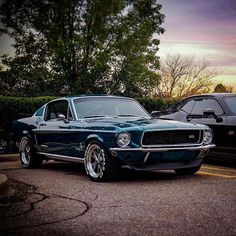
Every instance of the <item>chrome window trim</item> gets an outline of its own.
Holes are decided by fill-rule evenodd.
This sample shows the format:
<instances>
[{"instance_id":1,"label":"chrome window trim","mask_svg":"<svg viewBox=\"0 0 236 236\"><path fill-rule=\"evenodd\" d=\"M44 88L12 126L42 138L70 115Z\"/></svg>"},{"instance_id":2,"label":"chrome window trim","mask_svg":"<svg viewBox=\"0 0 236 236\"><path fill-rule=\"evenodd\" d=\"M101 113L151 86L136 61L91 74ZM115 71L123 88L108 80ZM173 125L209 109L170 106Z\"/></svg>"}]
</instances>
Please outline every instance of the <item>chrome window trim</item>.
<instances>
[{"instance_id":1,"label":"chrome window trim","mask_svg":"<svg viewBox=\"0 0 236 236\"><path fill-rule=\"evenodd\" d=\"M54 154L42 152L38 152L38 154L46 156L50 158L51 159L66 161L76 162L83 163L84 163L84 158L75 157L63 155Z\"/></svg>"},{"instance_id":2,"label":"chrome window trim","mask_svg":"<svg viewBox=\"0 0 236 236\"><path fill-rule=\"evenodd\" d=\"M47 122L51 121L50 120L46 120L46 115L45 117L46 113L45 115L47 108L48 110L48 106L52 103L62 101L66 101L68 103L67 112L67 116L68 114L68 109L70 109L71 111L71 113L73 117L73 122L75 119L76 112L75 115L73 114L72 110L71 105L68 99L66 98L58 98L60 99L56 99L51 101L46 104L45 105L44 112L43 117L42 115L44 121ZM54 118L53 120L55 120Z\"/></svg>"},{"instance_id":3,"label":"chrome window trim","mask_svg":"<svg viewBox=\"0 0 236 236\"><path fill-rule=\"evenodd\" d=\"M204 141L203 142L203 137L205 129L193 128L174 128L172 129L161 129L149 130L145 130L142 135L140 144L141 144L142 147L175 147L192 146L198 146L203 145ZM164 145L166 144L160 145L143 145L142 142L143 144L143 139L144 135L146 132L165 131L172 131L175 130L199 130L201 132L202 136L202 142L200 143L201 136L200 134L199 141L198 143L193 143L177 144L170 144Z\"/></svg>"},{"instance_id":4,"label":"chrome window trim","mask_svg":"<svg viewBox=\"0 0 236 236\"><path fill-rule=\"evenodd\" d=\"M71 101L73 112L75 116L75 120L79 120L77 115L74 103L74 99L71 99Z\"/></svg>"},{"instance_id":5,"label":"chrome window trim","mask_svg":"<svg viewBox=\"0 0 236 236\"><path fill-rule=\"evenodd\" d=\"M79 120L84 120L84 118L80 118L80 119L78 118L74 104L74 100L80 99L97 98L110 98L131 100L137 103L140 108L146 113L148 117L145 119L152 119L152 117L140 103L136 100L132 98L124 97L122 97L109 95L107 96L92 96L76 97L71 99L72 101L73 106L75 114L76 114L76 119Z\"/></svg>"}]
</instances>

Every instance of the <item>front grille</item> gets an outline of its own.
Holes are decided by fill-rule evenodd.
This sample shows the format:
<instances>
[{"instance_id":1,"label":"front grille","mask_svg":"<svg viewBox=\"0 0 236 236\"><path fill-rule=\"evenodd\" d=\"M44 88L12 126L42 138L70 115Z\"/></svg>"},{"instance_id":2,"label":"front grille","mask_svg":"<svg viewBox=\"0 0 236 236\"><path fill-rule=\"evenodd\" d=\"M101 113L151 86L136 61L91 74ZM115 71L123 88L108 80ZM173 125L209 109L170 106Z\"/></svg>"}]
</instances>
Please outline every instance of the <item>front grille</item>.
<instances>
[{"instance_id":1,"label":"front grille","mask_svg":"<svg viewBox=\"0 0 236 236\"><path fill-rule=\"evenodd\" d=\"M149 131L145 132L142 141L142 145L146 146L159 145L177 145L194 144L198 144L202 142L203 136L203 131L199 130L166 130L162 131Z\"/></svg>"}]
</instances>

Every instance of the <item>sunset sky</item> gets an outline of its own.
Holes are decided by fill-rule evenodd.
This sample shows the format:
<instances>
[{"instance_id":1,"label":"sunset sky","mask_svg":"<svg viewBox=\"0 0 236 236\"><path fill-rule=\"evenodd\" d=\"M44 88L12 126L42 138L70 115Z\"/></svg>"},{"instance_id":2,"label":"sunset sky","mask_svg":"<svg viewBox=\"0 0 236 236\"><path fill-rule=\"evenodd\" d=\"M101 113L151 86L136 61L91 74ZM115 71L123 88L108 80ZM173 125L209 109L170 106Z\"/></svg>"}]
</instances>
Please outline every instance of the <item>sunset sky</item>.
<instances>
[{"instance_id":1,"label":"sunset sky","mask_svg":"<svg viewBox=\"0 0 236 236\"><path fill-rule=\"evenodd\" d=\"M166 16L163 26L166 31L163 35L156 37L161 40L159 56L163 57L169 53L178 53L190 55L195 55L197 58L207 60L212 66L217 68L222 73L215 79L215 83L219 82L236 87L236 0L156 0L163 6L162 11ZM10 48L11 41L5 36L0 36L0 54L12 52Z\"/></svg>"},{"instance_id":2,"label":"sunset sky","mask_svg":"<svg viewBox=\"0 0 236 236\"><path fill-rule=\"evenodd\" d=\"M160 56L162 57L169 53L177 53L195 55L197 58L207 60L212 66L217 68L222 73L215 79L215 83L219 82L236 87L236 0L158 0L163 6L162 11L166 16L164 25L163 25L166 31L163 35L157 37L161 40L160 49Z\"/></svg>"}]
</instances>

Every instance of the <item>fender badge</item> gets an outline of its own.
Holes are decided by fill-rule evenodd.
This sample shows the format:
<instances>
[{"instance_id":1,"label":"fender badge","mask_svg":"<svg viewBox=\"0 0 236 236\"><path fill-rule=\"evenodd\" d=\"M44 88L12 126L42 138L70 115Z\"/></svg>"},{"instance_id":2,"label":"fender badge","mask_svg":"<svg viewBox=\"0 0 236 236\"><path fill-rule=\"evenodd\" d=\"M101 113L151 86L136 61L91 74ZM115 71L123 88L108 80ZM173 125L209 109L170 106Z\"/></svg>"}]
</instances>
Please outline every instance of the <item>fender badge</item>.
<instances>
[{"instance_id":1,"label":"fender badge","mask_svg":"<svg viewBox=\"0 0 236 236\"><path fill-rule=\"evenodd\" d=\"M80 152L84 150L84 146L83 143L80 143L79 146L75 147L76 152L77 151L81 151Z\"/></svg>"}]
</instances>

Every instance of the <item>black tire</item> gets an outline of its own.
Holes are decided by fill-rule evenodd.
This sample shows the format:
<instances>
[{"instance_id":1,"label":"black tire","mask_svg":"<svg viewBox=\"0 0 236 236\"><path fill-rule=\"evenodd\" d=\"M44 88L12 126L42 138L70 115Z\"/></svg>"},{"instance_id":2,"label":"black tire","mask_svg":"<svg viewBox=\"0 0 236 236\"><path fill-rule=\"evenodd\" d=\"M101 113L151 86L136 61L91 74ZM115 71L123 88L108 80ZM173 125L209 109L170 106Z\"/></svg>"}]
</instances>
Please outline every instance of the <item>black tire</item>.
<instances>
[{"instance_id":1,"label":"black tire","mask_svg":"<svg viewBox=\"0 0 236 236\"><path fill-rule=\"evenodd\" d=\"M201 164L200 166L190 168L176 169L175 168L175 172L179 175L190 175L194 174L199 171L200 167L201 169Z\"/></svg>"},{"instance_id":2,"label":"black tire","mask_svg":"<svg viewBox=\"0 0 236 236\"><path fill-rule=\"evenodd\" d=\"M102 144L96 141L92 141L87 145L85 153L84 160L85 169L87 174L91 179L91 180L101 182L114 180L119 170L120 166L117 161L113 157L108 154L102 145Z\"/></svg>"},{"instance_id":3,"label":"black tire","mask_svg":"<svg viewBox=\"0 0 236 236\"><path fill-rule=\"evenodd\" d=\"M41 166L43 161L42 157L38 154L37 154L35 149L33 146L31 141L28 137L24 136L25 137L22 137L20 144L20 158L22 166L22 167L28 169L33 168L37 168Z\"/></svg>"}]
</instances>

